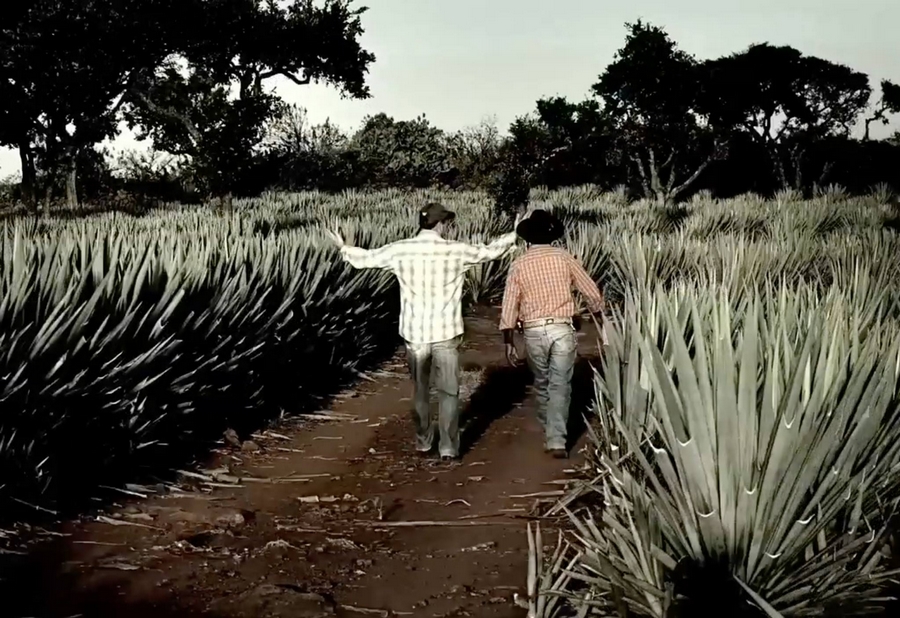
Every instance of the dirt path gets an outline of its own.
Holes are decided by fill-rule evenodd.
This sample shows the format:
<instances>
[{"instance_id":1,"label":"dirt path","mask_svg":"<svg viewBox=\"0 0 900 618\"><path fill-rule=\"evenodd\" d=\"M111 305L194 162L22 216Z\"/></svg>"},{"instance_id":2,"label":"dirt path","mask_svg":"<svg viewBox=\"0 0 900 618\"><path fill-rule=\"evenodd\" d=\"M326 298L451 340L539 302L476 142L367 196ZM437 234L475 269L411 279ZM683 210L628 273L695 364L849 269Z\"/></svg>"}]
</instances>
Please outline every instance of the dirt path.
<instances>
[{"instance_id":1,"label":"dirt path","mask_svg":"<svg viewBox=\"0 0 900 618\"><path fill-rule=\"evenodd\" d=\"M582 464L576 448L570 461L553 460L542 452L542 433L534 417L534 399L527 391L528 371L504 368L495 312L485 311L467 321L467 340L462 354L463 394L466 400L463 461L451 464L417 458L412 449L411 386L400 355L373 378L336 400L331 409L337 419L325 422L292 419L254 439L260 451L222 448L209 463L208 481L184 479L183 490L122 503L109 512L109 521L70 522L60 529L65 535L36 549L5 581L3 614L14 617L211 616L222 617L391 615L509 617L525 615L511 603L514 591L523 592L527 559L526 518L535 512L536 494L561 489L557 483ZM589 366L583 362L576 377L575 409L590 401ZM594 332L589 330L579 338L583 358L596 356ZM443 527L405 522L453 522Z\"/></svg>"}]
</instances>

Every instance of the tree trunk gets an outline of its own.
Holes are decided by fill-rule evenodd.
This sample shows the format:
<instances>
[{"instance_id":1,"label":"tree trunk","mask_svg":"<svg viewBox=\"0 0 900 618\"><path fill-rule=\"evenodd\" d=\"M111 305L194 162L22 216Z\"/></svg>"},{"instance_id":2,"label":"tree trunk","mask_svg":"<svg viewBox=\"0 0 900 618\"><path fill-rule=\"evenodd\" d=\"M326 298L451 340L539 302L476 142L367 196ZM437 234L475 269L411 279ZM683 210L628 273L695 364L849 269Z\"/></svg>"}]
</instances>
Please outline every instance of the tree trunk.
<instances>
[{"instance_id":1,"label":"tree trunk","mask_svg":"<svg viewBox=\"0 0 900 618\"><path fill-rule=\"evenodd\" d=\"M44 216L49 216L51 207L53 186L50 182L45 182L43 190L43 212Z\"/></svg>"},{"instance_id":2,"label":"tree trunk","mask_svg":"<svg viewBox=\"0 0 900 618\"><path fill-rule=\"evenodd\" d=\"M33 152L30 141L24 139L19 145L19 152L22 171L22 177L21 186L22 198L28 210L33 214L37 214L36 181L36 172Z\"/></svg>"},{"instance_id":3,"label":"tree trunk","mask_svg":"<svg viewBox=\"0 0 900 618\"><path fill-rule=\"evenodd\" d=\"M805 150L798 145L795 145L791 152L791 165L793 166L794 178L794 187L797 192L804 193L803 161Z\"/></svg>"},{"instance_id":4,"label":"tree trunk","mask_svg":"<svg viewBox=\"0 0 900 618\"><path fill-rule=\"evenodd\" d=\"M824 186L833 167L833 162L828 162L824 163L823 169L816 183L820 186Z\"/></svg>"},{"instance_id":5,"label":"tree trunk","mask_svg":"<svg viewBox=\"0 0 900 618\"><path fill-rule=\"evenodd\" d=\"M68 157L66 164L66 181L65 185L66 205L69 209L78 209L77 178L77 166L75 157L72 155Z\"/></svg>"},{"instance_id":6,"label":"tree trunk","mask_svg":"<svg viewBox=\"0 0 900 618\"><path fill-rule=\"evenodd\" d=\"M771 142L768 146L769 153L780 188L785 190L791 188L791 185L787 177L787 175L780 150L777 144Z\"/></svg>"},{"instance_id":7,"label":"tree trunk","mask_svg":"<svg viewBox=\"0 0 900 618\"><path fill-rule=\"evenodd\" d=\"M668 192L669 199L674 202L685 192L690 189L712 162L716 154L708 156L683 183L674 188L670 185ZM675 171L673 168L671 181L675 181Z\"/></svg>"},{"instance_id":8,"label":"tree trunk","mask_svg":"<svg viewBox=\"0 0 900 618\"><path fill-rule=\"evenodd\" d=\"M678 168L675 164L676 150L672 151L666 161L660 165L657 161L654 150L649 149L649 165L650 179L645 185L648 191L647 197L653 197L661 208L676 202L678 198L692 186L711 163L715 155L711 155L705 160L680 184L676 186L678 174ZM646 180L642 165L640 169L642 177ZM667 178L662 180L666 169L668 167ZM641 159L637 158L639 165Z\"/></svg>"}]
</instances>

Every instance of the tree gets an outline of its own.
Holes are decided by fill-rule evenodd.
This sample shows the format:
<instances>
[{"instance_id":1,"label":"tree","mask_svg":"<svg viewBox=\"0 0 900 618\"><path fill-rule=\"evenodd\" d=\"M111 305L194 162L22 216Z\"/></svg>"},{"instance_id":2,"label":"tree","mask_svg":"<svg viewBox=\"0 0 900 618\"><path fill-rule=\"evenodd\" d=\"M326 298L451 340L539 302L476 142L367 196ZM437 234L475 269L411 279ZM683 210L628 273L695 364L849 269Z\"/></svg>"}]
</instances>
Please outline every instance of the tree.
<instances>
[{"instance_id":1,"label":"tree","mask_svg":"<svg viewBox=\"0 0 900 618\"><path fill-rule=\"evenodd\" d=\"M483 119L478 125L465 128L451 135L447 136L446 141L452 168L461 180L461 184L471 187L484 187L499 162L500 150L503 143L503 139L496 124L496 118Z\"/></svg>"},{"instance_id":2,"label":"tree","mask_svg":"<svg viewBox=\"0 0 900 618\"><path fill-rule=\"evenodd\" d=\"M153 138L154 147L170 154L187 158L189 172L194 182L204 195L223 197L243 186L248 176L253 170L253 150L263 138L266 122L275 111L278 99L275 95L261 92L235 100L231 98L228 86L218 83L208 74L194 70L185 78L174 65L165 69L163 77L138 95L141 100L125 114L138 130L139 139Z\"/></svg>"},{"instance_id":3,"label":"tree","mask_svg":"<svg viewBox=\"0 0 900 618\"><path fill-rule=\"evenodd\" d=\"M871 93L867 76L842 65L803 54L790 46L773 46L766 43L749 46L747 50L705 63L709 73L708 87L705 91L706 107L712 113L712 122L733 127L749 136L770 155L781 187L802 188L801 165L806 147L812 142L830 137L847 136L868 103ZM794 172L793 184L789 178L785 159L789 160ZM820 183L831 167L826 164L820 176Z\"/></svg>"},{"instance_id":4,"label":"tree","mask_svg":"<svg viewBox=\"0 0 900 618\"><path fill-rule=\"evenodd\" d=\"M598 184L609 186L618 180L613 170L618 163L613 138L613 126L608 116L603 114L597 101L587 100L576 103L569 102L565 97L554 97L538 100L535 114L516 119L510 128L510 146L525 165L533 170L533 183L550 187L584 184Z\"/></svg>"},{"instance_id":5,"label":"tree","mask_svg":"<svg viewBox=\"0 0 900 618\"><path fill-rule=\"evenodd\" d=\"M382 112L364 119L362 128L352 137L351 147L358 152L366 181L377 186L394 186L425 187L434 184L441 173L450 167L449 154L443 132L430 124L424 115L409 121L396 121Z\"/></svg>"},{"instance_id":6,"label":"tree","mask_svg":"<svg viewBox=\"0 0 900 618\"><path fill-rule=\"evenodd\" d=\"M284 107L269 126L263 145L264 158L270 166L268 176L274 179L273 184L281 188L294 191L311 189L334 190L343 190L355 185L359 174L356 153L349 150L349 138L336 126L328 120L319 125L310 125L304 108L294 105Z\"/></svg>"},{"instance_id":7,"label":"tree","mask_svg":"<svg viewBox=\"0 0 900 618\"><path fill-rule=\"evenodd\" d=\"M0 21L3 25L0 51L0 116L3 120L0 142L18 148L23 169L23 193L33 202L36 165L52 178L63 172L67 202L72 206L77 205L77 161L97 144L117 133L118 113L136 76L158 66L184 37L183 23L179 20L179 11L190 0L93 0L89 2L64 2L60 0L36 0L32 2L7 2L0 11Z\"/></svg>"},{"instance_id":8,"label":"tree","mask_svg":"<svg viewBox=\"0 0 900 618\"><path fill-rule=\"evenodd\" d=\"M352 9L348 0L295 0L279 3L269 0L195 0L194 11L183 17L191 22L194 33L182 47L177 61L171 59L162 69L144 74L134 87L126 115L131 126L137 128L141 139L151 138L160 150L190 156L195 174L209 195L227 202L253 166L253 154L265 135L265 125L278 113L280 97L264 88L271 78L282 77L299 86L321 81L338 87L344 95L362 99L370 96L364 79L374 55L362 49L358 40L363 31L359 20L366 8Z\"/></svg>"},{"instance_id":9,"label":"tree","mask_svg":"<svg viewBox=\"0 0 900 618\"><path fill-rule=\"evenodd\" d=\"M0 145L18 149L22 171L21 188L23 199L28 207L33 210L36 206L35 186L36 182L36 166L34 160L33 145L35 138L37 112L35 99L27 84L20 77L21 70L14 61L17 57L10 40L4 37L3 48L0 52Z\"/></svg>"},{"instance_id":10,"label":"tree","mask_svg":"<svg viewBox=\"0 0 900 618\"><path fill-rule=\"evenodd\" d=\"M864 141L870 140L870 125L874 122L880 122L885 125L889 124L888 114L895 114L900 113L900 85L897 85L887 80L882 80L881 85L882 94L879 103L873 112L873 114L865 119L865 126Z\"/></svg>"},{"instance_id":11,"label":"tree","mask_svg":"<svg viewBox=\"0 0 900 618\"><path fill-rule=\"evenodd\" d=\"M41 43L26 25L33 25L34 15L29 9L31 3L11 0L0 5L0 145L18 149L22 170L21 192L27 206L32 210L36 209L36 165L34 159L34 143L36 139L37 121L41 113L35 88L32 57Z\"/></svg>"},{"instance_id":12,"label":"tree","mask_svg":"<svg viewBox=\"0 0 900 618\"><path fill-rule=\"evenodd\" d=\"M487 186L488 195L494 200L494 216L505 216L512 220L516 212L521 214L526 211L530 197L530 190L533 185L533 178L534 170L529 168L511 147L511 142L504 143L498 165Z\"/></svg>"},{"instance_id":13,"label":"tree","mask_svg":"<svg viewBox=\"0 0 900 618\"><path fill-rule=\"evenodd\" d=\"M593 93L603 101L603 112L610 121L613 130L628 161L634 165L646 196L664 203L675 200L690 188L713 160L722 154L717 136L708 120L708 113L704 106L705 72L693 57L679 48L662 28L639 22L625 25L629 31L624 45L593 87Z\"/></svg>"}]
</instances>

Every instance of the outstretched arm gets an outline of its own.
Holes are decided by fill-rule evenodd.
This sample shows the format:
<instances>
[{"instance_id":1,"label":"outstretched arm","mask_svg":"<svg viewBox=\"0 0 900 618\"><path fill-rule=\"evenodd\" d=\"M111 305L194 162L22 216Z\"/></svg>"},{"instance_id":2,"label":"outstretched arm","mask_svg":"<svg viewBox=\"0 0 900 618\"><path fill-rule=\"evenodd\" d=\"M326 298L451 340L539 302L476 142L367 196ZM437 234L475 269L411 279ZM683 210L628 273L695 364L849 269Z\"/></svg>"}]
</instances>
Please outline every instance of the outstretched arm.
<instances>
[{"instance_id":1,"label":"outstretched arm","mask_svg":"<svg viewBox=\"0 0 900 618\"><path fill-rule=\"evenodd\" d=\"M515 231L504 235L487 245L465 245L463 259L466 265L474 265L491 261L501 258L514 247L517 237Z\"/></svg>"},{"instance_id":2,"label":"outstretched arm","mask_svg":"<svg viewBox=\"0 0 900 618\"><path fill-rule=\"evenodd\" d=\"M390 268L391 258L391 245L387 245L373 250L368 250L357 247L344 246L339 250L344 260L357 269L386 269Z\"/></svg>"},{"instance_id":3,"label":"outstretched arm","mask_svg":"<svg viewBox=\"0 0 900 618\"><path fill-rule=\"evenodd\" d=\"M487 245L465 245L464 260L467 265L474 265L495 260L501 258L515 245L517 238L515 230L526 215L519 211L516 217L513 227L513 231L504 235Z\"/></svg>"},{"instance_id":4,"label":"outstretched arm","mask_svg":"<svg viewBox=\"0 0 900 618\"><path fill-rule=\"evenodd\" d=\"M338 248L342 258L352 266L359 269L386 269L390 267L391 259L391 245L386 245L377 249L369 250L346 245L341 235L337 232L328 231L327 234Z\"/></svg>"}]
</instances>

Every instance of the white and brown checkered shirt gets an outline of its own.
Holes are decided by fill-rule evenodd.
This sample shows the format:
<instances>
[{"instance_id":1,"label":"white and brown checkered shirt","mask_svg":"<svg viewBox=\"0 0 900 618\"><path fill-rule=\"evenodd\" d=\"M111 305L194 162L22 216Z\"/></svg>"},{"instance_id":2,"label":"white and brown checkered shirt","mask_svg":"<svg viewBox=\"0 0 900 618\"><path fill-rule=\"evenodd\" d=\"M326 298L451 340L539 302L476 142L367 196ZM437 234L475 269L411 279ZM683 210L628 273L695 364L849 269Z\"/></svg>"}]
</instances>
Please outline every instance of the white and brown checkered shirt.
<instances>
[{"instance_id":1,"label":"white and brown checkered shirt","mask_svg":"<svg viewBox=\"0 0 900 618\"><path fill-rule=\"evenodd\" d=\"M515 329L517 319L524 322L546 318L572 318L576 311L573 295L573 288L580 292L588 303L590 310L596 313L602 310L604 303L603 296L597 285L573 256L565 250L550 246L533 246L514 262L510 269L504 294L500 326L501 330Z\"/></svg>"},{"instance_id":2,"label":"white and brown checkered shirt","mask_svg":"<svg viewBox=\"0 0 900 618\"><path fill-rule=\"evenodd\" d=\"M514 232L505 235L488 245L472 245L444 239L434 231L423 230L416 236L372 250L344 246L341 251L343 258L354 267L383 269L392 272L400 282L401 308L399 327L400 336L409 343L423 344L449 340L463 334L462 297L466 272L475 265L501 258L514 246L517 238Z\"/></svg>"}]
</instances>

